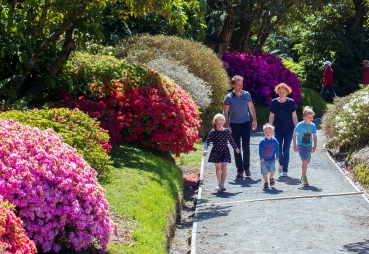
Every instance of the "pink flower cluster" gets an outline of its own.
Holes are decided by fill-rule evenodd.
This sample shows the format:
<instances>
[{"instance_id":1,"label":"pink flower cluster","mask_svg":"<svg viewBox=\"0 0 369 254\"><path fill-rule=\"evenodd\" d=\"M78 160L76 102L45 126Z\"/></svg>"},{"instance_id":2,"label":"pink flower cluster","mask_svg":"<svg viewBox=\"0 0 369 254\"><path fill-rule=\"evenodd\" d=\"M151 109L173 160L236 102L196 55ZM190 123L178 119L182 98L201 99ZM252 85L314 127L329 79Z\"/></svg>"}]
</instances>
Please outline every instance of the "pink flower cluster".
<instances>
[{"instance_id":1,"label":"pink flower cluster","mask_svg":"<svg viewBox=\"0 0 369 254\"><path fill-rule=\"evenodd\" d=\"M3 202L3 199L0 194L0 253L22 254L26 254L37 253L36 247L33 241L32 241L26 236L24 228L22 226L22 222L14 213L10 208L10 206L7 202Z\"/></svg>"},{"instance_id":2,"label":"pink flower cluster","mask_svg":"<svg viewBox=\"0 0 369 254\"><path fill-rule=\"evenodd\" d=\"M274 88L280 83L285 83L292 88L292 92L289 96L298 104L301 102L301 84L296 75L286 68L280 58L266 52L257 51L257 52L242 53L234 52L227 52L223 54L223 60L228 73L230 77L237 75L243 76L244 80L244 89L250 92L252 98L255 103L263 105L270 105L272 98L279 96L274 92Z\"/></svg>"},{"instance_id":3,"label":"pink flower cluster","mask_svg":"<svg viewBox=\"0 0 369 254\"><path fill-rule=\"evenodd\" d=\"M91 242L99 244L102 251L106 250L109 239L112 223L108 217L108 204L104 197L105 192L97 181L97 173L85 162L83 158L76 150L63 142L61 136L55 135L53 131L49 129L41 131L37 128L22 125L11 120L0 120L0 194L8 201L15 205L17 215L24 223L27 235L39 247L45 252L52 251L57 252L63 249L67 249L79 251L87 248Z\"/></svg>"}]
</instances>

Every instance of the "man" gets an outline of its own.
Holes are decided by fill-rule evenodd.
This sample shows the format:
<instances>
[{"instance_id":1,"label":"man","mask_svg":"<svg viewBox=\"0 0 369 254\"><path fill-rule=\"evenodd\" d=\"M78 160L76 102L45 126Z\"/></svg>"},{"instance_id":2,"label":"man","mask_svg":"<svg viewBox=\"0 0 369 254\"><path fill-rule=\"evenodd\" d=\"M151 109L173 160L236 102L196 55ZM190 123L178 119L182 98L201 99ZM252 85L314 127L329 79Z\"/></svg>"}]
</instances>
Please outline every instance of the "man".
<instances>
[{"instance_id":1,"label":"man","mask_svg":"<svg viewBox=\"0 0 369 254\"><path fill-rule=\"evenodd\" d=\"M237 170L237 178L242 178L244 170L246 175L247 176L251 176L250 167L250 121L249 110L253 120L252 125L252 130L257 129L257 120L254 106L250 94L246 91L242 90L243 86L243 76L236 75L231 80L233 91L226 96L223 103L223 114L226 119L225 126L229 129L237 147L241 149L240 142L242 138L242 154L234 152L234 154Z\"/></svg>"},{"instance_id":2,"label":"man","mask_svg":"<svg viewBox=\"0 0 369 254\"><path fill-rule=\"evenodd\" d=\"M321 94L323 99L326 100L326 95L328 89L332 97L336 97L337 96L335 93L333 86L333 70L331 67L331 62L329 61L325 61L324 64L325 71L323 72L322 87L322 92Z\"/></svg>"},{"instance_id":3,"label":"man","mask_svg":"<svg viewBox=\"0 0 369 254\"><path fill-rule=\"evenodd\" d=\"M363 71L363 86L364 88L369 85L369 62L368 60L364 60L363 63L364 70Z\"/></svg>"}]
</instances>

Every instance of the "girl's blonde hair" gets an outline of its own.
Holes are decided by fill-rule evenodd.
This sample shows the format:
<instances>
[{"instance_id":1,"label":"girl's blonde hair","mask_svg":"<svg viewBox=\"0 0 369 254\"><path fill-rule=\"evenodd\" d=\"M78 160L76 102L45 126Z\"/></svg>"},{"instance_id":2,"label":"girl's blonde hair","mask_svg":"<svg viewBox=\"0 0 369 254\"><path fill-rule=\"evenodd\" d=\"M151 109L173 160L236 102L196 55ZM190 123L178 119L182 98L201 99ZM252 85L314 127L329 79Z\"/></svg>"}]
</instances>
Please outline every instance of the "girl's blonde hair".
<instances>
[{"instance_id":1,"label":"girl's blonde hair","mask_svg":"<svg viewBox=\"0 0 369 254\"><path fill-rule=\"evenodd\" d=\"M269 128L274 132L275 127L272 125L268 123L267 123L263 125L263 131L264 131Z\"/></svg>"},{"instance_id":2,"label":"girl's blonde hair","mask_svg":"<svg viewBox=\"0 0 369 254\"><path fill-rule=\"evenodd\" d=\"M216 128L216 120L221 119L225 121L225 116L223 114L219 113L215 115L213 119L212 124L213 128Z\"/></svg>"},{"instance_id":3,"label":"girl's blonde hair","mask_svg":"<svg viewBox=\"0 0 369 254\"><path fill-rule=\"evenodd\" d=\"M315 114L312 107L308 106L305 106L303 111L303 115L304 117L310 114L316 115Z\"/></svg>"},{"instance_id":4,"label":"girl's blonde hair","mask_svg":"<svg viewBox=\"0 0 369 254\"><path fill-rule=\"evenodd\" d=\"M284 83L281 83L277 85L274 90L276 94L277 93L278 94L280 89L283 88L286 90L287 94L287 95L291 94L292 90L288 85Z\"/></svg>"}]
</instances>

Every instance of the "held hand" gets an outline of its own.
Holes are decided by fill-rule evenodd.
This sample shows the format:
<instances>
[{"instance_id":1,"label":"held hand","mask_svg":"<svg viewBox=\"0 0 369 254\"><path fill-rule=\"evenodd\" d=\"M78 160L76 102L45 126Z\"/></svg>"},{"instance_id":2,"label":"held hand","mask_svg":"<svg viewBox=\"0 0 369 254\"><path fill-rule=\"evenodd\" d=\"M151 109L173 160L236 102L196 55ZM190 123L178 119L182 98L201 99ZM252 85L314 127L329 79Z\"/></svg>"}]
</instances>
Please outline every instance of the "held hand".
<instances>
[{"instance_id":1,"label":"held hand","mask_svg":"<svg viewBox=\"0 0 369 254\"><path fill-rule=\"evenodd\" d=\"M203 156L206 156L207 154L207 150L204 150L203 152Z\"/></svg>"},{"instance_id":2,"label":"held hand","mask_svg":"<svg viewBox=\"0 0 369 254\"><path fill-rule=\"evenodd\" d=\"M232 129L229 125L227 128L230 132L231 133L232 133Z\"/></svg>"},{"instance_id":3,"label":"held hand","mask_svg":"<svg viewBox=\"0 0 369 254\"><path fill-rule=\"evenodd\" d=\"M258 122L254 121L252 123L252 130L255 130L257 127L257 123Z\"/></svg>"},{"instance_id":4,"label":"held hand","mask_svg":"<svg viewBox=\"0 0 369 254\"><path fill-rule=\"evenodd\" d=\"M264 158L262 158L261 157L260 162L264 162Z\"/></svg>"},{"instance_id":5,"label":"held hand","mask_svg":"<svg viewBox=\"0 0 369 254\"><path fill-rule=\"evenodd\" d=\"M297 152L298 152L298 150L297 146L294 146L294 151Z\"/></svg>"},{"instance_id":6,"label":"held hand","mask_svg":"<svg viewBox=\"0 0 369 254\"><path fill-rule=\"evenodd\" d=\"M236 153L240 153L240 151L237 147L236 152Z\"/></svg>"},{"instance_id":7,"label":"held hand","mask_svg":"<svg viewBox=\"0 0 369 254\"><path fill-rule=\"evenodd\" d=\"M275 161L278 161L280 159L277 157L276 156Z\"/></svg>"}]
</instances>

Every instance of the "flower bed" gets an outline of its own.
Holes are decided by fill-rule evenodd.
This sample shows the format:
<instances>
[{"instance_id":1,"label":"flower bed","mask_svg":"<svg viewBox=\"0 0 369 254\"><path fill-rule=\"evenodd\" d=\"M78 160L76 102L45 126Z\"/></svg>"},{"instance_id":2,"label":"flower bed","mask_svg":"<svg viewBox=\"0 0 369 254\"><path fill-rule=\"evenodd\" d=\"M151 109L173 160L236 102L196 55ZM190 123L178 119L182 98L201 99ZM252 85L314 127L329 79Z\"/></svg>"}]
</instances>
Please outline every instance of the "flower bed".
<instances>
[{"instance_id":1,"label":"flower bed","mask_svg":"<svg viewBox=\"0 0 369 254\"><path fill-rule=\"evenodd\" d=\"M101 246L102 252L106 249L109 239L112 223L108 217L108 204L104 197L105 192L97 181L97 173L86 163L81 155L75 149L64 143L60 135L55 135L51 129L42 131L37 128L22 125L11 120L0 120L0 194L15 206L17 216L23 221L27 234L43 252L53 251L57 252L63 249L67 249L79 251L85 249L93 242Z\"/></svg>"}]
</instances>

